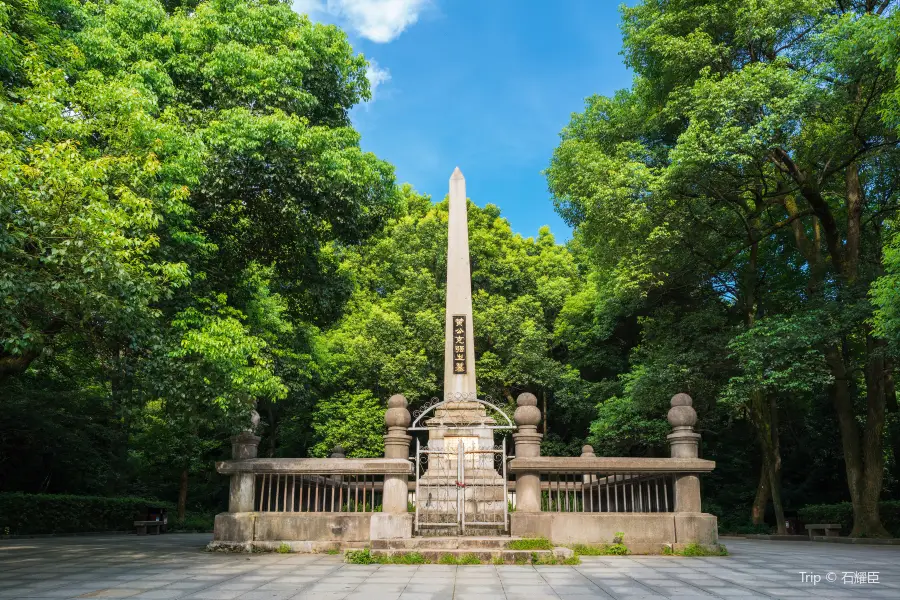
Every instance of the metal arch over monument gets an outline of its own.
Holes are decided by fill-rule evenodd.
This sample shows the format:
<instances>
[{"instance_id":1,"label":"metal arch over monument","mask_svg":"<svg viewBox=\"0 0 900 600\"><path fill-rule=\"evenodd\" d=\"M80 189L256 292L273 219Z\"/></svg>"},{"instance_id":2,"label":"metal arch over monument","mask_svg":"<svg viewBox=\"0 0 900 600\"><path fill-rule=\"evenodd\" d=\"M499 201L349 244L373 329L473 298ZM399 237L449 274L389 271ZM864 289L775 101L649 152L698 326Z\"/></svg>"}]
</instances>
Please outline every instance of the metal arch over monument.
<instances>
[{"instance_id":1,"label":"metal arch over monument","mask_svg":"<svg viewBox=\"0 0 900 600\"><path fill-rule=\"evenodd\" d=\"M498 429L515 429L513 422L499 407L477 396L474 344L474 333L465 180L458 166L450 177L445 320L444 398L419 410L409 430L428 430L427 446L416 445L416 509L415 528L418 533L457 531L508 530L506 459L506 439L499 446L494 444L494 431ZM488 414L489 408L501 421Z\"/></svg>"}]
</instances>

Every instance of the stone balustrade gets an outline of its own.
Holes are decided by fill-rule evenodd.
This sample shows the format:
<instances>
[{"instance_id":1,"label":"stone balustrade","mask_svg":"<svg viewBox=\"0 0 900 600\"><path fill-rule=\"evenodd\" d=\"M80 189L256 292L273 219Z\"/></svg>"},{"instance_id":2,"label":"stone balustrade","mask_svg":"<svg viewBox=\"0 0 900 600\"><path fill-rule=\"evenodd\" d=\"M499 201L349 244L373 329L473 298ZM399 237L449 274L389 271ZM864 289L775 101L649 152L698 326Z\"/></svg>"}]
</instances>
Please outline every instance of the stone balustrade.
<instances>
[{"instance_id":1,"label":"stone balustrade","mask_svg":"<svg viewBox=\"0 0 900 600\"><path fill-rule=\"evenodd\" d=\"M520 433L514 434L516 441L516 457L509 462L508 471L515 476L515 511L511 516L511 534L525 537L542 536L559 543L609 543L617 532L624 532L630 547L643 551L658 551L663 544L683 545L690 543L713 545L718 542L716 517L701 512L700 475L713 471L715 462L698 458L699 435L692 430L697 418L689 395L678 394L672 398L668 419L674 431L668 436L671 457L667 458L636 457L597 457L591 446L584 446L580 457L554 457L540 456L541 435L535 431L541 417L532 394L521 394L515 416Z\"/></svg>"}]
</instances>

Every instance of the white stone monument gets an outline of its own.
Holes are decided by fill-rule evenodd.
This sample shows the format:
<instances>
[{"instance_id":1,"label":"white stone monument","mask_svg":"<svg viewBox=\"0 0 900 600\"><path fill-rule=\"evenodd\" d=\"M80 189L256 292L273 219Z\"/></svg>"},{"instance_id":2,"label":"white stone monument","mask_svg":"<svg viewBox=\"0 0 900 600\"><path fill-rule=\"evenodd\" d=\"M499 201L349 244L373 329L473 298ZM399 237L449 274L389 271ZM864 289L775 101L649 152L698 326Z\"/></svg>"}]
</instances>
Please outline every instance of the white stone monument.
<instances>
[{"instance_id":1,"label":"white stone monument","mask_svg":"<svg viewBox=\"0 0 900 600\"><path fill-rule=\"evenodd\" d=\"M474 336L465 179L457 167L450 178L445 328L444 398L447 402L435 410L435 414L425 422L429 429L429 450L444 450L446 454L429 456L429 469L420 482L420 491L445 500L436 508L457 511L453 500L457 495L446 491L448 479L460 480L458 476L448 478L447 473L463 475L465 510L468 521L484 520L502 522L506 500L504 483L495 466L495 453L471 453L464 455L462 472L458 463L459 447L470 450L490 450L494 448L494 419L488 415L484 405L475 401L477 397L474 348Z\"/></svg>"}]
</instances>

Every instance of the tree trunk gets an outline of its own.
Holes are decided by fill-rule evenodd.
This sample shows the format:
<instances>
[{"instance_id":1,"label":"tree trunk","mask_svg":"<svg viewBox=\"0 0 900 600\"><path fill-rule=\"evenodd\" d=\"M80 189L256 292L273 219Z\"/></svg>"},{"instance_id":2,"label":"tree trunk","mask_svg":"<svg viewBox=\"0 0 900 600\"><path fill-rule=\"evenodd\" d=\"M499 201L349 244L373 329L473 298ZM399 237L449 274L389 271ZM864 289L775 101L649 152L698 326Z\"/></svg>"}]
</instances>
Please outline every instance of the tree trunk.
<instances>
[{"instance_id":1,"label":"tree trunk","mask_svg":"<svg viewBox=\"0 0 900 600\"><path fill-rule=\"evenodd\" d=\"M776 519L777 533L782 536L787 533L781 493L782 471L782 458L780 452L780 440L776 399L769 397L769 439L768 460L772 500Z\"/></svg>"},{"instance_id":2,"label":"tree trunk","mask_svg":"<svg viewBox=\"0 0 900 600\"><path fill-rule=\"evenodd\" d=\"M764 459L760 466L760 474L756 494L751 510L751 520L754 525L765 525L765 510L770 498L770 485L769 470L765 463Z\"/></svg>"},{"instance_id":3,"label":"tree trunk","mask_svg":"<svg viewBox=\"0 0 900 600\"><path fill-rule=\"evenodd\" d=\"M755 426L763 458L763 467L766 471L769 481L769 491L773 504L778 534L786 534L786 528L781 493L781 462L779 436L777 429L777 407L774 400L766 397L765 393L760 390L755 390L751 395L750 404L751 418Z\"/></svg>"},{"instance_id":4,"label":"tree trunk","mask_svg":"<svg viewBox=\"0 0 900 600\"><path fill-rule=\"evenodd\" d=\"M545 389L543 392L543 434L546 438L548 431L548 415L547 394Z\"/></svg>"},{"instance_id":5,"label":"tree trunk","mask_svg":"<svg viewBox=\"0 0 900 600\"><path fill-rule=\"evenodd\" d=\"M778 534L786 534L786 528L781 493L781 462L778 422L777 402L774 397L768 397L764 390L756 389L751 392L749 402L750 416L756 430L762 453L762 468L769 481L768 491L773 503ZM749 260L745 271L744 288L745 316L748 329L753 327L758 313L761 313L756 294L757 284L758 243L751 246ZM763 500L760 519L764 521L765 502ZM754 512L758 508L754 502Z\"/></svg>"},{"instance_id":6,"label":"tree trunk","mask_svg":"<svg viewBox=\"0 0 900 600\"><path fill-rule=\"evenodd\" d=\"M179 492L177 504L177 516L179 523L183 523L185 518L188 489L189 473L187 467L181 471Z\"/></svg>"},{"instance_id":7,"label":"tree trunk","mask_svg":"<svg viewBox=\"0 0 900 600\"><path fill-rule=\"evenodd\" d=\"M830 389L840 431L847 479L853 511L854 519L851 537L887 537L888 533L881 523L877 504L880 494L883 475L883 458L880 453L882 442L881 438L884 422L884 405L882 401L880 415L877 406L873 407L873 395L877 395L876 382L879 377L873 377L871 363L866 368L867 402L868 406L865 432L862 437L856 420L849 380L842 352L835 345L826 350L826 360L835 380ZM878 455L872 455L877 449Z\"/></svg>"}]
</instances>

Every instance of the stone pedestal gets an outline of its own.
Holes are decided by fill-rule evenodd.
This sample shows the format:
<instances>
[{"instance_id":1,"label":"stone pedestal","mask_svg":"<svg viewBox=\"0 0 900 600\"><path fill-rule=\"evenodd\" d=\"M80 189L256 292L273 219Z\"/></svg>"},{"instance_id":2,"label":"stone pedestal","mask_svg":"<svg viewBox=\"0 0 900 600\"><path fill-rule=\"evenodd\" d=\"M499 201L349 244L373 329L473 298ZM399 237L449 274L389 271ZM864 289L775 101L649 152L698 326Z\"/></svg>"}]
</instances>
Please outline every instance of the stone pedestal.
<instances>
[{"instance_id":1,"label":"stone pedestal","mask_svg":"<svg viewBox=\"0 0 900 600\"><path fill-rule=\"evenodd\" d=\"M408 475L385 475L382 502L382 512L373 514L370 523L370 539L403 539L412 537L413 519L408 510ZM409 459L409 447L412 437L406 433L411 420L405 397L397 393L388 400L388 409L385 414L385 421L388 431L384 438L385 448L385 458Z\"/></svg>"},{"instance_id":2,"label":"stone pedestal","mask_svg":"<svg viewBox=\"0 0 900 600\"><path fill-rule=\"evenodd\" d=\"M697 419L696 411L692 408L692 399L686 394L680 393L673 396L667 418L674 431L667 436L670 446L670 454L672 458L698 458L699 444L700 435L694 432L693 428ZM675 512L701 512L700 488L698 475L694 474L678 474L675 480Z\"/></svg>"}]
</instances>

